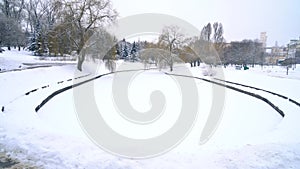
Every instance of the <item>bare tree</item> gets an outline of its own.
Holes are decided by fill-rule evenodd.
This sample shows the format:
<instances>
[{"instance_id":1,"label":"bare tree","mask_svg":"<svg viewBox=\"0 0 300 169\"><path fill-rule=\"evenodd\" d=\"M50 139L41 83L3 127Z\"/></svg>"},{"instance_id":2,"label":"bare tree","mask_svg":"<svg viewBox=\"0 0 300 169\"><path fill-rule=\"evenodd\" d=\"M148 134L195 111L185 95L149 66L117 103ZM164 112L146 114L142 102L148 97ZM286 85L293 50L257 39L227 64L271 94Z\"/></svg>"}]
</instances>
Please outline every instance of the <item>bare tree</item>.
<instances>
[{"instance_id":1,"label":"bare tree","mask_svg":"<svg viewBox=\"0 0 300 169\"><path fill-rule=\"evenodd\" d=\"M208 64L213 65L221 64L221 61L223 57L223 55L225 44L225 40L223 36L224 31L221 23L215 22L212 27L210 23L209 23L203 27L202 32L201 30L200 38L197 38L192 41L191 45L190 45L195 52L198 57L200 57L201 61L202 61Z\"/></svg>"},{"instance_id":2,"label":"bare tree","mask_svg":"<svg viewBox=\"0 0 300 169\"><path fill-rule=\"evenodd\" d=\"M203 40L210 42L211 40L212 28L210 23L209 23L205 26L204 26L201 32L200 39Z\"/></svg>"},{"instance_id":3,"label":"bare tree","mask_svg":"<svg viewBox=\"0 0 300 169\"><path fill-rule=\"evenodd\" d=\"M145 70L146 69L152 64L155 64L159 69L160 70L166 67L168 63L168 58L170 53L166 50L155 47L156 48L147 48L140 51L140 57L142 62L143 62Z\"/></svg>"},{"instance_id":4,"label":"bare tree","mask_svg":"<svg viewBox=\"0 0 300 169\"><path fill-rule=\"evenodd\" d=\"M213 37L213 41L214 47L217 52L220 59L222 62L224 59L224 54L223 56L225 45L225 40L223 36L224 31L223 29L223 25L221 23L215 22L213 25L214 34Z\"/></svg>"},{"instance_id":5,"label":"bare tree","mask_svg":"<svg viewBox=\"0 0 300 169\"><path fill-rule=\"evenodd\" d=\"M195 53L197 57L199 57L201 61L207 64L211 65L215 65L219 63L218 54L214 48L212 43L202 39L197 39L190 45L192 49Z\"/></svg>"},{"instance_id":6,"label":"bare tree","mask_svg":"<svg viewBox=\"0 0 300 169\"><path fill-rule=\"evenodd\" d=\"M101 27L105 23L109 23L114 21L117 17L117 13L112 7L110 0L64 0L60 2L61 6L60 15L62 16L60 24L65 24L71 32L69 37L75 47L78 54L79 54L87 40L92 34L94 29ZM78 58L78 67L77 65L78 70L82 70L82 64L85 59L85 55L81 54Z\"/></svg>"},{"instance_id":7,"label":"bare tree","mask_svg":"<svg viewBox=\"0 0 300 169\"><path fill-rule=\"evenodd\" d=\"M8 50L10 50L11 46L18 46L20 51L20 46L23 45L24 37L24 33L22 32L21 25L24 7L24 0L2 0L4 1L0 1L0 10L2 26L1 27L1 38L0 42L8 47Z\"/></svg>"},{"instance_id":8,"label":"bare tree","mask_svg":"<svg viewBox=\"0 0 300 169\"><path fill-rule=\"evenodd\" d=\"M169 52L169 57L165 59L167 59L167 64L169 65L170 69L170 71L173 71L173 67L175 54L175 49L178 48L184 43L185 39L183 34L178 26L171 25L173 26L168 26L164 27L162 32L159 38L159 43L167 48Z\"/></svg>"},{"instance_id":9,"label":"bare tree","mask_svg":"<svg viewBox=\"0 0 300 169\"><path fill-rule=\"evenodd\" d=\"M112 72L115 71L116 67L116 63L115 63L117 52L116 45L117 47L117 39L104 29L99 29L93 33L93 35L85 44L80 55L85 55L87 59L90 59L95 62L101 61L101 60L105 62L105 65L108 70Z\"/></svg>"},{"instance_id":10,"label":"bare tree","mask_svg":"<svg viewBox=\"0 0 300 169\"><path fill-rule=\"evenodd\" d=\"M226 63L243 65L252 64L254 67L254 64L261 64L261 66L264 62L264 54L263 50L262 43L258 42L259 41L248 40L244 40L240 42L231 42L228 47L225 48L224 56L225 56Z\"/></svg>"}]
</instances>

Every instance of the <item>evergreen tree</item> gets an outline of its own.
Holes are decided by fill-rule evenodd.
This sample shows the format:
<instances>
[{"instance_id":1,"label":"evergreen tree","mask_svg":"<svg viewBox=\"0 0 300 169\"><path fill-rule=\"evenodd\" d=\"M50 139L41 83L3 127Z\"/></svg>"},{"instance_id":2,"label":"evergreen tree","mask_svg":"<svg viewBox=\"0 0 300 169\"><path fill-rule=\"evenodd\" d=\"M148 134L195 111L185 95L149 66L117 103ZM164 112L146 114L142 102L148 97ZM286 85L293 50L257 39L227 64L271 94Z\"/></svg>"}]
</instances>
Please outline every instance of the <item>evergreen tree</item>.
<instances>
[{"instance_id":1,"label":"evergreen tree","mask_svg":"<svg viewBox=\"0 0 300 169\"><path fill-rule=\"evenodd\" d=\"M117 52L121 59L128 59L130 54L131 54L131 51L132 47L131 49L131 44L124 39L118 43L118 47Z\"/></svg>"},{"instance_id":2,"label":"evergreen tree","mask_svg":"<svg viewBox=\"0 0 300 169\"><path fill-rule=\"evenodd\" d=\"M137 49L138 51L137 46L135 42L132 44L132 48L130 53L131 55L131 59L133 62L137 60Z\"/></svg>"},{"instance_id":3,"label":"evergreen tree","mask_svg":"<svg viewBox=\"0 0 300 169\"><path fill-rule=\"evenodd\" d=\"M30 39L30 44L28 48L28 50L32 51L34 54L35 55L41 56L47 53L48 53L48 47L45 35L43 33L40 23L38 22L35 27L34 31L31 38Z\"/></svg>"},{"instance_id":4,"label":"evergreen tree","mask_svg":"<svg viewBox=\"0 0 300 169\"><path fill-rule=\"evenodd\" d=\"M125 40L125 44L122 52L122 58L125 59L128 57L128 48Z\"/></svg>"}]
</instances>

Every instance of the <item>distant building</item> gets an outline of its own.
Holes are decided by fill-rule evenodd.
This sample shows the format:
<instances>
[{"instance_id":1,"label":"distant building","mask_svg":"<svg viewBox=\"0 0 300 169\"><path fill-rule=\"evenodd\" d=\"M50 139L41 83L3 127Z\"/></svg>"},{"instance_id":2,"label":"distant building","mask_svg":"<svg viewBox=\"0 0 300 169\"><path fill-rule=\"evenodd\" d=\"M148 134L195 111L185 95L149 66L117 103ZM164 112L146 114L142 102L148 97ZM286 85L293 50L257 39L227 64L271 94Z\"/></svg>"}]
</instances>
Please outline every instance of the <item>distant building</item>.
<instances>
[{"instance_id":1,"label":"distant building","mask_svg":"<svg viewBox=\"0 0 300 169\"><path fill-rule=\"evenodd\" d=\"M264 49L265 47L266 49L267 43L267 33L265 32L261 32L260 37L260 41L262 44Z\"/></svg>"},{"instance_id":2,"label":"distant building","mask_svg":"<svg viewBox=\"0 0 300 169\"><path fill-rule=\"evenodd\" d=\"M275 43L275 46L267 48L272 50L269 52L271 53L267 53L266 56L266 64L270 64L274 65L278 63L278 61L283 60L287 57L287 48L283 46L279 47L278 44L277 40Z\"/></svg>"},{"instance_id":3,"label":"distant building","mask_svg":"<svg viewBox=\"0 0 300 169\"><path fill-rule=\"evenodd\" d=\"M299 57L300 51L300 37L299 40L290 40L290 44L289 42L288 47L287 58L296 58L296 56Z\"/></svg>"},{"instance_id":4,"label":"distant building","mask_svg":"<svg viewBox=\"0 0 300 169\"><path fill-rule=\"evenodd\" d=\"M271 49L271 56L274 57L286 57L287 55L287 48L283 46L279 47L277 41L275 43L275 47L274 45Z\"/></svg>"}]
</instances>

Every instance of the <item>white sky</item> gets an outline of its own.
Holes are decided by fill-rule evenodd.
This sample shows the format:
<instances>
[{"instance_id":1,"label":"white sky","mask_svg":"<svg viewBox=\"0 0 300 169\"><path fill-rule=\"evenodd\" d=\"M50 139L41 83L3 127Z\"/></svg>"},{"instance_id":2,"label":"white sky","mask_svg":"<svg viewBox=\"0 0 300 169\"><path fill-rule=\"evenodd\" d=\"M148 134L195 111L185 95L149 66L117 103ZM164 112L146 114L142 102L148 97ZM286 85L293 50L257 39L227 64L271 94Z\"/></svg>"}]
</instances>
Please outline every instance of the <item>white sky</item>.
<instances>
[{"instance_id":1,"label":"white sky","mask_svg":"<svg viewBox=\"0 0 300 169\"><path fill-rule=\"evenodd\" d=\"M119 12L120 17L126 17L134 14L149 13L159 13L171 15L181 18L192 24L200 30L209 22L222 22L225 31L224 36L228 42L236 40L251 39L259 39L260 36L260 32L267 32L268 40L267 42L268 46L274 45L277 40L279 45L286 45L290 39L299 39L300 35L300 0L112 0L114 8Z\"/></svg>"}]
</instances>

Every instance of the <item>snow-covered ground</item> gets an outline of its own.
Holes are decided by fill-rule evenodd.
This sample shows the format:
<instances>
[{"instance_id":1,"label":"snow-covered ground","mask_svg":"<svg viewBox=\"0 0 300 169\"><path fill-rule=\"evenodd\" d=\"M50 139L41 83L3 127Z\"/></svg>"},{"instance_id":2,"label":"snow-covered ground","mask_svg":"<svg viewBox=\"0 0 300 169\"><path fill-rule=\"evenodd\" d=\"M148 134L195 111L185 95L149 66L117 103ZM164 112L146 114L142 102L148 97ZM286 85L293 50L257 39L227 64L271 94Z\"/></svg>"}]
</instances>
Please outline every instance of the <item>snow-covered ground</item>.
<instances>
[{"instance_id":1,"label":"snow-covered ground","mask_svg":"<svg viewBox=\"0 0 300 169\"><path fill-rule=\"evenodd\" d=\"M39 67L44 67L57 66L68 64L75 64L75 62L71 61L72 57L64 57L68 59L66 59L62 60L61 57L46 57L32 56L32 52L29 52L24 50L18 51L17 49L13 49L10 51L7 50L7 48L2 48L7 51L3 53L0 53L0 73L3 72L19 70L34 68Z\"/></svg>"},{"instance_id":2,"label":"snow-covered ground","mask_svg":"<svg viewBox=\"0 0 300 169\"><path fill-rule=\"evenodd\" d=\"M44 99L56 90L73 84L74 80L66 81L75 77L87 75L76 71L76 65L65 65L56 67L48 67L0 73L0 105L5 107L5 111L0 113L0 153L4 153L22 162L31 164L39 168L137 168L300 168L300 107L288 101L268 93L235 85L231 86L261 95L269 100L285 113L284 119L271 107L262 101L244 94L226 88L226 97L221 121L216 131L206 144L199 145L199 139L212 105L212 84L200 80L196 80L199 97L199 114L194 126L188 136L176 147L163 155L152 158L140 160L124 158L107 153L92 143L84 133L77 119L72 89L57 95L36 113L34 109ZM127 126L118 115L115 110L111 92L114 75L105 76L94 81L95 91L95 97L98 108L112 128L121 133L125 133L132 137L139 137L143 138L157 135L164 132L175 122L180 110L180 94L175 83L170 76L156 70L140 71L129 87L129 98L134 108L141 111L150 108L149 99L152 91L159 90L165 94L166 102L165 115L151 126L140 128L133 126ZM286 75L286 69L281 67L256 67L246 71L236 70L232 67L224 68L225 80L253 86L284 95L299 102L300 80L300 65L294 70L290 70L290 74ZM36 59L25 52L9 51L0 54L0 65L6 69L17 69L21 63L37 63ZM215 80L211 77L206 77L201 73L207 68L203 67L189 68L194 76ZM175 68L174 73L181 74L182 65ZM25 95L25 93L34 89L39 89L35 92ZM91 75L79 79L79 81L91 78ZM106 73L103 67L98 72Z\"/></svg>"}]
</instances>

